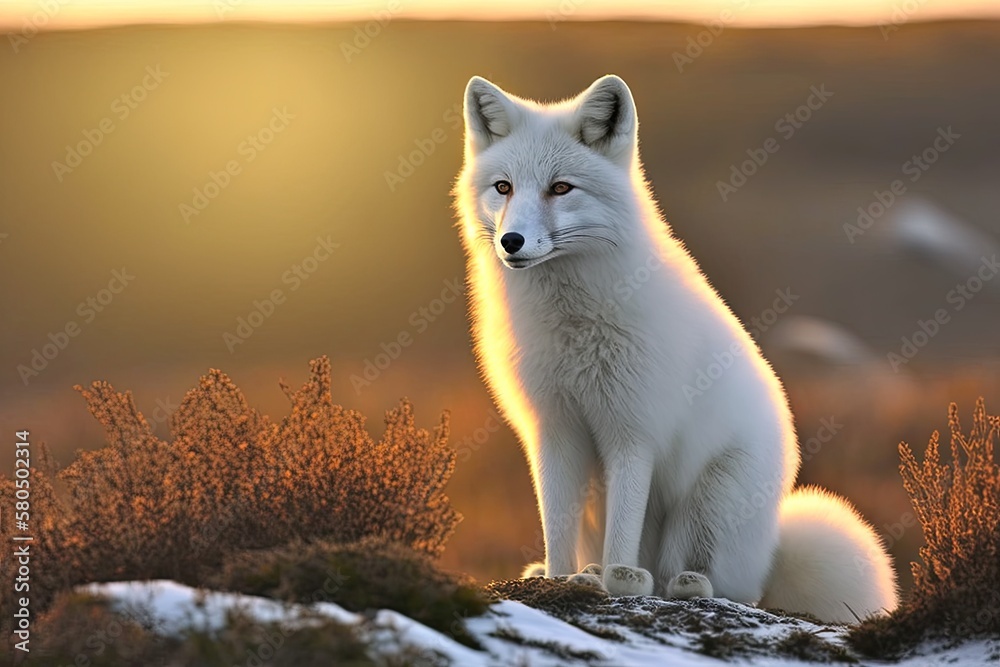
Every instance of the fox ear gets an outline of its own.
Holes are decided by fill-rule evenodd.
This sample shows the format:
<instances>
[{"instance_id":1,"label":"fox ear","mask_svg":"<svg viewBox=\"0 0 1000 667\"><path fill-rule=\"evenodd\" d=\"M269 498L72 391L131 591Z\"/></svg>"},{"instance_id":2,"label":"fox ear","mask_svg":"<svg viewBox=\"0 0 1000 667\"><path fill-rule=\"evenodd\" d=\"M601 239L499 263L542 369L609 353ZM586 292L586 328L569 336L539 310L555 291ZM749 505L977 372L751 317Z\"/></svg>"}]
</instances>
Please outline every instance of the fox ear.
<instances>
[{"instance_id":1,"label":"fox ear","mask_svg":"<svg viewBox=\"0 0 1000 667\"><path fill-rule=\"evenodd\" d=\"M466 145L475 153L482 151L498 139L508 135L517 119L518 111L516 104L502 89L483 78L474 75L467 84L464 100L464 112L466 131Z\"/></svg>"},{"instance_id":2,"label":"fox ear","mask_svg":"<svg viewBox=\"0 0 1000 667\"><path fill-rule=\"evenodd\" d=\"M578 97L576 119L580 139L582 143L615 162L625 165L629 164L635 154L637 146L637 115L634 101L630 90L622 79L614 75L606 75L596 81Z\"/></svg>"}]
</instances>

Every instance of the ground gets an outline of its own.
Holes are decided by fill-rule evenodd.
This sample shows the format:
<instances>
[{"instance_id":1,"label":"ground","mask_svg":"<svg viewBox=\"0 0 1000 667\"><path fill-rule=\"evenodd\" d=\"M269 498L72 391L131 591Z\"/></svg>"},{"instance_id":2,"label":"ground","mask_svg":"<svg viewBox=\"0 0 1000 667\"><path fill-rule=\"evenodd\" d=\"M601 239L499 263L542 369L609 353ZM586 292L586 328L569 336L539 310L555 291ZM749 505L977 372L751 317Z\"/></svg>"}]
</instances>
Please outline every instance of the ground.
<instances>
[{"instance_id":1,"label":"ground","mask_svg":"<svg viewBox=\"0 0 1000 667\"><path fill-rule=\"evenodd\" d=\"M145 619L159 634L176 635L194 629L214 633L231 621L233 610L259 620L294 627L316 622L318 616L349 626L368 644L368 652L375 664L458 665L465 667L521 665L535 667L571 665L606 666L658 666L667 664L682 667L736 662L760 666L839 662L858 664L885 664L860 659L844 648L844 627L824 625L779 613L773 613L718 599L673 601L650 597L609 598L600 593L537 579L495 583L486 588L493 597L517 598L498 600L484 616L457 620L481 646L477 651L402 615L385 609L357 615L331 603L318 603L309 608L246 595L200 591L169 581L94 584L84 587L87 592L107 598L115 610ZM1000 660L1000 640L980 640L949 647L929 645L897 664L907 667L960 664L964 667L993 664ZM266 660L271 648L263 644L257 650ZM252 663L255 651L247 653Z\"/></svg>"}]
</instances>

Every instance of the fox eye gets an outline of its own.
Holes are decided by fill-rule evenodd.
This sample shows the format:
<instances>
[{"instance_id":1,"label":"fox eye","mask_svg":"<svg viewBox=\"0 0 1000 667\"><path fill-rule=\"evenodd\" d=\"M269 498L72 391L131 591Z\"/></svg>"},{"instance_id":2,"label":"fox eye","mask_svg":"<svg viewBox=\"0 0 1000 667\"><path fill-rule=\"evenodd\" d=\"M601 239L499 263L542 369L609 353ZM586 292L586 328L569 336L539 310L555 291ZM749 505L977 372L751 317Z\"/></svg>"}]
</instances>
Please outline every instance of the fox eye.
<instances>
[{"instance_id":1,"label":"fox eye","mask_svg":"<svg viewBox=\"0 0 1000 667\"><path fill-rule=\"evenodd\" d=\"M575 187L571 184L566 182L555 182L551 187L551 192L556 195L562 195L567 193Z\"/></svg>"},{"instance_id":2,"label":"fox eye","mask_svg":"<svg viewBox=\"0 0 1000 667\"><path fill-rule=\"evenodd\" d=\"M511 193L512 189L512 185L509 181L503 180L499 180L493 184L493 186L497 192L503 195L507 195Z\"/></svg>"}]
</instances>

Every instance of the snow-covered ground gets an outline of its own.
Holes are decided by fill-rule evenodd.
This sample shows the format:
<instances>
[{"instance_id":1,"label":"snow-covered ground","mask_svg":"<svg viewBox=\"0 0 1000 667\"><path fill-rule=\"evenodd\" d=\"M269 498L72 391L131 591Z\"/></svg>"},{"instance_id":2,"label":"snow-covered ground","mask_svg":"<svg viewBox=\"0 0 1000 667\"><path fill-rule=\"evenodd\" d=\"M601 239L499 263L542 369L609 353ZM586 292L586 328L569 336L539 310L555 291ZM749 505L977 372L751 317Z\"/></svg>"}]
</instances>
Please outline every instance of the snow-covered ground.
<instances>
[{"instance_id":1,"label":"snow-covered ground","mask_svg":"<svg viewBox=\"0 0 1000 667\"><path fill-rule=\"evenodd\" d=\"M626 667L664 666L689 667L725 664L717 655L727 656L731 662L764 667L817 664L792 656L801 642L789 640L809 632L820 642L808 644L810 651L838 651L843 645L843 630L776 615L723 600L671 601L654 598L622 598L603 604L602 613L573 616L571 623L509 599L495 604L487 615L464 620L467 629L485 648L477 651L394 611L383 610L373 614L355 614L329 602L309 606L285 604L258 597L193 589L170 581L97 584L84 587L86 591L109 599L116 610L143 618L161 634L177 634L188 628L216 629L225 626L229 612L237 611L264 622L274 621L293 625L307 623L318 615L355 627L374 649L389 654L404 648L415 649L440 663L466 667L522 665L528 667L575 665ZM970 642L956 648L929 648L897 664L909 667L997 665L1000 660L1000 640ZM880 664L862 660L859 664Z\"/></svg>"}]
</instances>

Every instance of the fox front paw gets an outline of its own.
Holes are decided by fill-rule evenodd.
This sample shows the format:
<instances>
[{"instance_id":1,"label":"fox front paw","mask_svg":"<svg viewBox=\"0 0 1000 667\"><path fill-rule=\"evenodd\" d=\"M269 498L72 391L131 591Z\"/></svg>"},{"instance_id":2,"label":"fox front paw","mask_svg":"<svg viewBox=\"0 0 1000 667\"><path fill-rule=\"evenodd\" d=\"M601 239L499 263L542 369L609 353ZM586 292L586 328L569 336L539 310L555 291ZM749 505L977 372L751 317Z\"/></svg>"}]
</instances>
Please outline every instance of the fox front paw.
<instances>
[{"instance_id":1,"label":"fox front paw","mask_svg":"<svg viewBox=\"0 0 1000 667\"><path fill-rule=\"evenodd\" d=\"M603 566L597 563L590 563L584 567L581 571L581 573L586 574L590 574L595 575L600 578L602 574Z\"/></svg>"},{"instance_id":2,"label":"fox front paw","mask_svg":"<svg viewBox=\"0 0 1000 667\"><path fill-rule=\"evenodd\" d=\"M686 571L675 576L668 582L667 589L667 596L670 598L682 599L701 598L709 598L713 597L713 588L711 583L705 575L696 572Z\"/></svg>"},{"instance_id":3,"label":"fox front paw","mask_svg":"<svg viewBox=\"0 0 1000 667\"><path fill-rule=\"evenodd\" d=\"M607 592L600 576L595 574L584 571L569 576L567 580L570 583L577 584L605 592Z\"/></svg>"},{"instance_id":4,"label":"fox front paw","mask_svg":"<svg viewBox=\"0 0 1000 667\"><path fill-rule=\"evenodd\" d=\"M603 570L603 585L612 596L647 596L653 593L653 579L651 573L643 568L631 567L619 564L609 564Z\"/></svg>"},{"instance_id":5,"label":"fox front paw","mask_svg":"<svg viewBox=\"0 0 1000 667\"><path fill-rule=\"evenodd\" d=\"M546 568L544 562L535 562L526 566L522 572L522 578L542 577L546 576Z\"/></svg>"}]
</instances>

